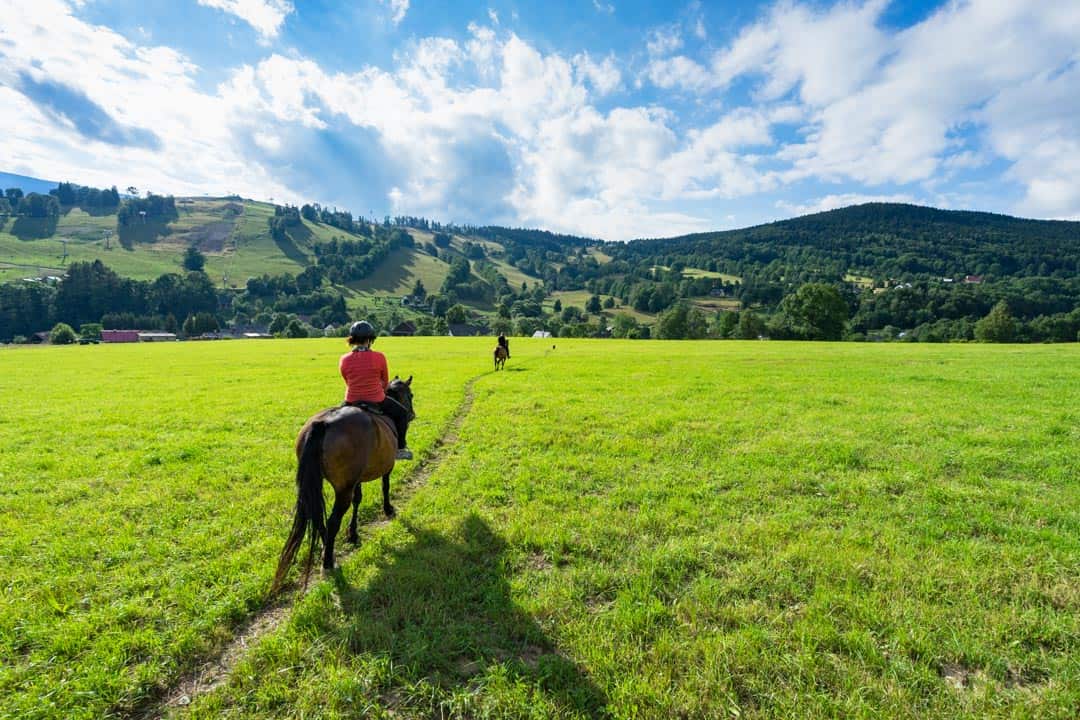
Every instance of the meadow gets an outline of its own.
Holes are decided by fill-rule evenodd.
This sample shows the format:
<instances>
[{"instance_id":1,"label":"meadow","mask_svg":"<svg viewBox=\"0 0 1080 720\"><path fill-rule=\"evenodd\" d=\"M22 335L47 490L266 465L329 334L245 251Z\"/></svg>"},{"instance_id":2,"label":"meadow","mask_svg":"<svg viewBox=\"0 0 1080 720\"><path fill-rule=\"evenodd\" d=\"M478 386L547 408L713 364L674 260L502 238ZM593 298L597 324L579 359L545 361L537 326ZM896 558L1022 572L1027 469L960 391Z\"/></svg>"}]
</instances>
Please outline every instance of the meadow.
<instances>
[{"instance_id":1,"label":"meadow","mask_svg":"<svg viewBox=\"0 0 1080 720\"><path fill-rule=\"evenodd\" d=\"M339 340L319 340L1 349L0 375L0 717L352 718L357 717L713 718L718 717L1075 717L1080 695L1080 369L1076 347L514 339L506 371L490 372L490 338L383 338L392 371L414 375L418 419L409 437L419 461L396 469L393 491L431 457L390 523L378 523L378 487L365 487L363 544L307 591L272 600L265 595L293 508L293 437L307 415L340 400ZM167 708L161 702L184 676L221 651L251 616L285 602L284 621L244 650L222 686Z\"/></svg>"}]
</instances>

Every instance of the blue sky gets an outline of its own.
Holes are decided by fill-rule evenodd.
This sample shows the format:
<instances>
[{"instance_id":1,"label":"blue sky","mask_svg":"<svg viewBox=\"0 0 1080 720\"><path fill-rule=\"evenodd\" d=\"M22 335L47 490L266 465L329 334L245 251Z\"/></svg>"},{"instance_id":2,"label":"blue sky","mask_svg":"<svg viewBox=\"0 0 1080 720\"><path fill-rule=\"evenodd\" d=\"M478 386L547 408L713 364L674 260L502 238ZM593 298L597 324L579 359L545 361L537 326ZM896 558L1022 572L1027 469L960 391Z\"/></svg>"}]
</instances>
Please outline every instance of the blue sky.
<instances>
[{"instance_id":1,"label":"blue sky","mask_svg":"<svg viewBox=\"0 0 1080 720\"><path fill-rule=\"evenodd\" d=\"M629 2L594 0L531 2L447 3L418 0L175 0L168 2L76 0L0 0L0 171L179 194L234 193L281 202L317 201L370 217L405 213L454 222L541 227L614 240L737 227L870 200L887 200L1051 218L1080 218L1080 4L1040 0L781 2Z\"/></svg>"}]
</instances>

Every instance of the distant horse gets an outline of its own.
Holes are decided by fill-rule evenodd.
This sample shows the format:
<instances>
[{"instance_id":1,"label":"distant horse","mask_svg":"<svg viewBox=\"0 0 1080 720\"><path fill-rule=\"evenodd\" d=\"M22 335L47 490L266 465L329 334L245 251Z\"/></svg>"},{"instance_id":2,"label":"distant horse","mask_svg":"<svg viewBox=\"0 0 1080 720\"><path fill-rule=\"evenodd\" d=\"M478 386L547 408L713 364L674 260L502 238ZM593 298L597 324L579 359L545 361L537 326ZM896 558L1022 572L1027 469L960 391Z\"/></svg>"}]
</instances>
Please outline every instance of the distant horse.
<instances>
[{"instance_id":1,"label":"distant horse","mask_svg":"<svg viewBox=\"0 0 1080 720\"><path fill-rule=\"evenodd\" d=\"M390 417L350 406L339 406L319 412L308 420L297 437L296 448L298 467L296 476L297 498L292 528L282 551L271 589L272 595L279 589L303 541L306 532L309 536L309 551L304 563L303 577L306 583L321 540L324 546L323 568L334 568L334 544L341 522L351 503L353 511L346 540L355 544L359 539L357 528L357 508L362 496L361 483L382 477L383 509L386 517L394 517L395 511L389 500L389 479L396 460L397 432ZM409 421L414 419L410 376L406 381L395 376L385 392L406 407ZM324 476L335 490L335 500L330 516L326 520L322 484Z\"/></svg>"},{"instance_id":2,"label":"distant horse","mask_svg":"<svg viewBox=\"0 0 1080 720\"><path fill-rule=\"evenodd\" d=\"M494 350L494 369L498 370L503 368L508 357L508 351L503 345L497 345Z\"/></svg>"}]
</instances>

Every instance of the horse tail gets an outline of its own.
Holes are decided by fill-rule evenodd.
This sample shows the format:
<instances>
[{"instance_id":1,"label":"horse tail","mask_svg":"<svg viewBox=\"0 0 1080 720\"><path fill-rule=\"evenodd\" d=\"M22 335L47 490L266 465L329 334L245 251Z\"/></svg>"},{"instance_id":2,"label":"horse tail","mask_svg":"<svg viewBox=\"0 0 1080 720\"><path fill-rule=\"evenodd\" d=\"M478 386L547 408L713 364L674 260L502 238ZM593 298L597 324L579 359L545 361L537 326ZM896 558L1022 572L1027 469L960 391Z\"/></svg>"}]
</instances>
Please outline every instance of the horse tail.
<instances>
[{"instance_id":1,"label":"horse tail","mask_svg":"<svg viewBox=\"0 0 1080 720\"><path fill-rule=\"evenodd\" d=\"M309 534L309 551L304 562L303 577L306 584L314 560L318 552L320 540L325 536L325 504L322 492L323 471L321 459L323 442L326 429L325 421L320 420L312 423L310 430L301 450L296 476L297 498L292 528L281 553L271 589L271 595L279 589L302 543L305 533Z\"/></svg>"}]
</instances>

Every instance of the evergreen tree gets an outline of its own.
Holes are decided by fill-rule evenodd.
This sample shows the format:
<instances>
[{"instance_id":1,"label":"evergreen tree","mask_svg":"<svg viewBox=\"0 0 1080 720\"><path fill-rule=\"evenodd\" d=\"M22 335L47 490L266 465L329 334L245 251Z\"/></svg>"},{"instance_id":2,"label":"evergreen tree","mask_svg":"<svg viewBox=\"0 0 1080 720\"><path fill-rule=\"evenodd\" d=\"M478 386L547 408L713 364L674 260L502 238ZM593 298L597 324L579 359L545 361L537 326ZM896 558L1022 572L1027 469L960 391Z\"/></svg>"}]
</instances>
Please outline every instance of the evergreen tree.
<instances>
[{"instance_id":1,"label":"evergreen tree","mask_svg":"<svg viewBox=\"0 0 1080 720\"><path fill-rule=\"evenodd\" d=\"M185 252L182 265L187 271L203 271L206 259L204 254L194 245L190 245Z\"/></svg>"}]
</instances>

